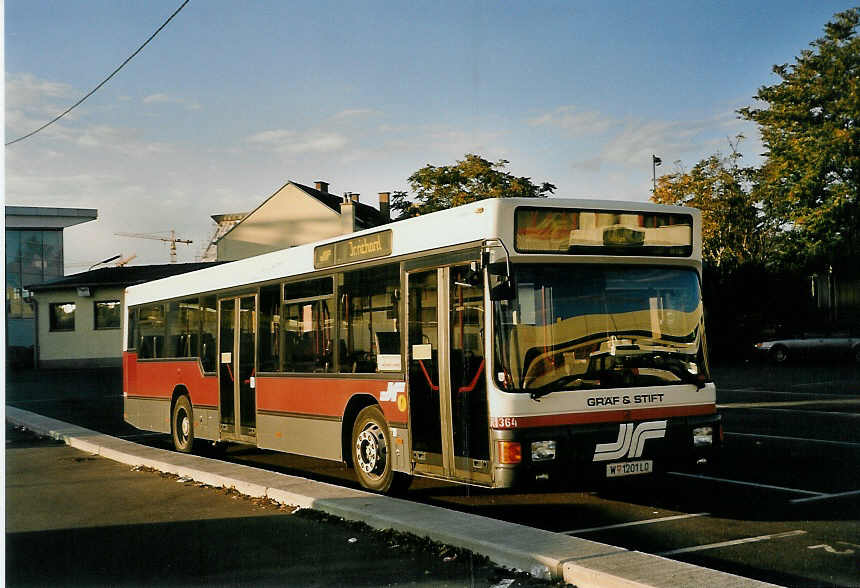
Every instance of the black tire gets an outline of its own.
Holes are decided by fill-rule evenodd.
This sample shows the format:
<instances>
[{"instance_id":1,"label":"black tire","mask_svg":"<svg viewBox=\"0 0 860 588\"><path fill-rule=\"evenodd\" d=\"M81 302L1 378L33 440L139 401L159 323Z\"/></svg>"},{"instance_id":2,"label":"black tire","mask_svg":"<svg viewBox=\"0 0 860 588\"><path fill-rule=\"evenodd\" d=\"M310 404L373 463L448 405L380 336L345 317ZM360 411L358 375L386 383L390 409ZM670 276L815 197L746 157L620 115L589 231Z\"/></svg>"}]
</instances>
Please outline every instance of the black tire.
<instances>
[{"instance_id":1,"label":"black tire","mask_svg":"<svg viewBox=\"0 0 860 588\"><path fill-rule=\"evenodd\" d=\"M851 355L855 363L860 364L860 345L856 345L852 350Z\"/></svg>"},{"instance_id":2,"label":"black tire","mask_svg":"<svg viewBox=\"0 0 860 588\"><path fill-rule=\"evenodd\" d=\"M770 355L771 359L774 363L781 364L786 362L789 358L788 350L783 346L779 345L774 347L771 351Z\"/></svg>"},{"instance_id":3,"label":"black tire","mask_svg":"<svg viewBox=\"0 0 860 588\"><path fill-rule=\"evenodd\" d=\"M381 493L392 493L405 491L411 481L411 477L392 470L392 455L393 447L388 427L384 417L378 406L367 406L360 411L354 423L351 440L352 463L360 484L369 490Z\"/></svg>"},{"instance_id":4,"label":"black tire","mask_svg":"<svg viewBox=\"0 0 860 588\"><path fill-rule=\"evenodd\" d=\"M194 428L192 407L188 396L183 395L178 398L174 406L171 422L171 430L175 449L180 452L185 453L191 453L194 445Z\"/></svg>"}]
</instances>

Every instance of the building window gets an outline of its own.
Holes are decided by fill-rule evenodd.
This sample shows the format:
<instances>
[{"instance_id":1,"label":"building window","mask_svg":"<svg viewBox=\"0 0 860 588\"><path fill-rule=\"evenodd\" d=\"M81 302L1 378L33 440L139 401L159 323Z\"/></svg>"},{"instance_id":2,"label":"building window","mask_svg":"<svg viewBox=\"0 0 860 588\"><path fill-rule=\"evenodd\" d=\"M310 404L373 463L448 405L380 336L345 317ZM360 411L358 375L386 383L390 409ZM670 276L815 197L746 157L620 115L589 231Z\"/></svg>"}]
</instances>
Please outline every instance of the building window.
<instances>
[{"instance_id":1,"label":"building window","mask_svg":"<svg viewBox=\"0 0 860 588\"><path fill-rule=\"evenodd\" d=\"M6 251L5 258L6 266L6 289L7 317L12 318L33 318L33 306L29 302L29 293L24 286L38 283L63 276L62 243L62 230L53 230L6 229L5 235Z\"/></svg>"},{"instance_id":2,"label":"building window","mask_svg":"<svg viewBox=\"0 0 860 588\"><path fill-rule=\"evenodd\" d=\"M62 302L60 303L52 303L49 305L50 319L50 331L75 331L75 314L76 304L73 302Z\"/></svg>"},{"instance_id":3,"label":"building window","mask_svg":"<svg viewBox=\"0 0 860 588\"><path fill-rule=\"evenodd\" d=\"M95 330L105 329L119 329L121 325L121 304L119 300L111 300L107 301L98 301L94 302Z\"/></svg>"}]
</instances>

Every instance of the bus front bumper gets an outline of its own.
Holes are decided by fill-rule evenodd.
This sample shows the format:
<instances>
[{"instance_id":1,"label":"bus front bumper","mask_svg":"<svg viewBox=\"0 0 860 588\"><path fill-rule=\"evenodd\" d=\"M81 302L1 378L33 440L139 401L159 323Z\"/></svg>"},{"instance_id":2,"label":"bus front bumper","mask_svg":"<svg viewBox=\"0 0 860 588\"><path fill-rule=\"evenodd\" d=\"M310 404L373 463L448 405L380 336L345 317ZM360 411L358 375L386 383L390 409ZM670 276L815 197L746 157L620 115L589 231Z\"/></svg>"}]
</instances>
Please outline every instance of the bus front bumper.
<instances>
[{"instance_id":1,"label":"bus front bumper","mask_svg":"<svg viewBox=\"0 0 860 588\"><path fill-rule=\"evenodd\" d=\"M580 488L593 487L604 481L614 478L638 478L651 474L677 470L688 471L712 467L719 457L722 441L721 417L717 414L699 416L667 418L664 430L652 420L630 423L603 423L588 425L502 430L492 430L497 449L519 443L521 462L512 464L498 463L495 468L493 485L500 488L556 485L567 488ZM625 425L631 428L626 435Z\"/></svg>"}]
</instances>

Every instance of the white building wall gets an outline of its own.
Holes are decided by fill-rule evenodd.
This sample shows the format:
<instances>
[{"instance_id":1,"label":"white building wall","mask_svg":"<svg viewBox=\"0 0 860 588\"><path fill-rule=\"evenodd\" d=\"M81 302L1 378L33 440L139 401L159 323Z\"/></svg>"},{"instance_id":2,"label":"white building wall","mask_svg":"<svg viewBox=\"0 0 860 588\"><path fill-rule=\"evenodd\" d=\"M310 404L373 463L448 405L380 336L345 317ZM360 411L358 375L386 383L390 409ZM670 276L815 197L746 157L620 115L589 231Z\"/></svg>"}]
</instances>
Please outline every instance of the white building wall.
<instances>
[{"instance_id":1,"label":"white building wall","mask_svg":"<svg viewBox=\"0 0 860 588\"><path fill-rule=\"evenodd\" d=\"M306 193L292 184L287 184L217 242L217 256L219 261L231 261L316 241L342 234L340 214Z\"/></svg>"},{"instance_id":2,"label":"white building wall","mask_svg":"<svg viewBox=\"0 0 860 588\"><path fill-rule=\"evenodd\" d=\"M123 300L123 288L114 288L91 288L91 297L78 296L75 288L37 292L36 297L38 308L38 335L37 339L39 367L108 367L121 365L123 324L126 318L121 314L121 328L95 330L95 301ZM75 318L75 330L55 332L50 330L50 303L72 302L76 303Z\"/></svg>"}]
</instances>

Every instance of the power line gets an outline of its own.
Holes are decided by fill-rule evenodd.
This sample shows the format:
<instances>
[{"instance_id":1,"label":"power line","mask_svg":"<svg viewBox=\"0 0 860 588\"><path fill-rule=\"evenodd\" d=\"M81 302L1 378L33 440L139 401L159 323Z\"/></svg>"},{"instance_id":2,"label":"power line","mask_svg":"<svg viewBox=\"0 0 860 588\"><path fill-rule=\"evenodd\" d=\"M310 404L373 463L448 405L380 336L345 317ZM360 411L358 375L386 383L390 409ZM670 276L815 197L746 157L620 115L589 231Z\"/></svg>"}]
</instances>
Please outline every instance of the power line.
<instances>
[{"instance_id":1,"label":"power line","mask_svg":"<svg viewBox=\"0 0 860 588\"><path fill-rule=\"evenodd\" d=\"M97 91L111 79L153 39L185 6L191 0L185 0L181 6L133 53L124 61L106 78L93 89L77 102L62 113L42 126L27 134L5 144L5 146L8 146L28 138L36 134L56 122L81 104Z\"/></svg>"}]
</instances>

